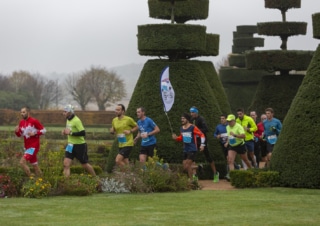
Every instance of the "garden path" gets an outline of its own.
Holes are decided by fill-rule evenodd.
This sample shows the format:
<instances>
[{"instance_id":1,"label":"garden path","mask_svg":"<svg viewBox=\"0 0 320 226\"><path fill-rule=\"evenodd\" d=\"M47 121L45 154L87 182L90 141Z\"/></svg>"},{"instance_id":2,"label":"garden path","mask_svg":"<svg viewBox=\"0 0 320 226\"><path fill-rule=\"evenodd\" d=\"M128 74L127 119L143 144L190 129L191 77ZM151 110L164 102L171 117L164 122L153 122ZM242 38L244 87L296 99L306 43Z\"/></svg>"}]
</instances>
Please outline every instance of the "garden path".
<instances>
[{"instance_id":1,"label":"garden path","mask_svg":"<svg viewBox=\"0 0 320 226\"><path fill-rule=\"evenodd\" d=\"M201 187L201 190L232 190L237 189L231 185L231 183L224 179L220 179L218 183L213 183L212 180L199 180L199 183Z\"/></svg>"}]
</instances>

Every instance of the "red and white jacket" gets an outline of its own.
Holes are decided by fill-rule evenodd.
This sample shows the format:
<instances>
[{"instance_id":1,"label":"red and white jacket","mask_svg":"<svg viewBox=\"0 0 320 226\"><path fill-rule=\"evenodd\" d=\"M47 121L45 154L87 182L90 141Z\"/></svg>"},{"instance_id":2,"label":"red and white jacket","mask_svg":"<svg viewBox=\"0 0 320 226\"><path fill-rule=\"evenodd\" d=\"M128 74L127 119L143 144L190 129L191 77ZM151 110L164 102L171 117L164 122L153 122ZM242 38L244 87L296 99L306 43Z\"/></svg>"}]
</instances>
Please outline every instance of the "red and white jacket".
<instances>
[{"instance_id":1,"label":"red and white jacket","mask_svg":"<svg viewBox=\"0 0 320 226\"><path fill-rule=\"evenodd\" d=\"M29 116L26 120L22 119L19 124L19 131L14 133L19 137L23 136L24 138L24 145L25 149L32 148L36 148L34 149L39 150L40 146L40 135L42 135L46 133L46 129L43 126L37 119L30 117ZM32 132L36 134L37 135L31 136L27 135L29 134L27 133Z\"/></svg>"}]
</instances>

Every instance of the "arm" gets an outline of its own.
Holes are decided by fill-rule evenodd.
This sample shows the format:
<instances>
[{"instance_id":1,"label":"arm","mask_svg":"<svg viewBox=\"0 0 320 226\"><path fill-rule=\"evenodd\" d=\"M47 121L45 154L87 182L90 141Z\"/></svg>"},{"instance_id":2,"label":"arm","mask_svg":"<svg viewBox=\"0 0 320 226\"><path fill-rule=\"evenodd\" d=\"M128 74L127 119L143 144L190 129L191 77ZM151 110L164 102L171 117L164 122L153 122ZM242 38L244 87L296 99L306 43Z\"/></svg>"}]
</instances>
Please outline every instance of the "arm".
<instances>
[{"instance_id":1,"label":"arm","mask_svg":"<svg viewBox=\"0 0 320 226\"><path fill-rule=\"evenodd\" d=\"M34 135L40 135L38 136L45 134L46 132L46 130L42 124L37 120L35 120L34 124L35 122L35 128L37 129L37 133Z\"/></svg>"},{"instance_id":2,"label":"arm","mask_svg":"<svg viewBox=\"0 0 320 226\"><path fill-rule=\"evenodd\" d=\"M205 146L205 139L206 139L204 134L201 132L199 128L195 126L193 132L194 134L199 136L201 139L201 146Z\"/></svg>"},{"instance_id":3,"label":"arm","mask_svg":"<svg viewBox=\"0 0 320 226\"><path fill-rule=\"evenodd\" d=\"M19 125L18 124L15 128L15 132L16 136L20 137L21 135L21 133Z\"/></svg>"},{"instance_id":4,"label":"arm","mask_svg":"<svg viewBox=\"0 0 320 226\"><path fill-rule=\"evenodd\" d=\"M155 135L156 134L160 132L160 130L158 126L155 126L153 131L149 132L148 135L149 136Z\"/></svg>"},{"instance_id":5,"label":"arm","mask_svg":"<svg viewBox=\"0 0 320 226\"><path fill-rule=\"evenodd\" d=\"M172 138L178 142L181 142L182 141L182 137L181 133L178 137L176 134L172 134Z\"/></svg>"},{"instance_id":6,"label":"arm","mask_svg":"<svg viewBox=\"0 0 320 226\"><path fill-rule=\"evenodd\" d=\"M85 136L86 135L85 130L81 130L83 131L75 132L74 132L69 131L71 132L67 135L74 136Z\"/></svg>"},{"instance_id":7,"label":"arm","mask_svg":"<svg viewBox=\"0 0 320 226\"><path fill-rule=\"evenodd\" d=\"M246 128L246 131L251 133L257 131L257 129L258 129L256 124L251 117L249 121L250 128Z\"/></svg>"}]
</instances>

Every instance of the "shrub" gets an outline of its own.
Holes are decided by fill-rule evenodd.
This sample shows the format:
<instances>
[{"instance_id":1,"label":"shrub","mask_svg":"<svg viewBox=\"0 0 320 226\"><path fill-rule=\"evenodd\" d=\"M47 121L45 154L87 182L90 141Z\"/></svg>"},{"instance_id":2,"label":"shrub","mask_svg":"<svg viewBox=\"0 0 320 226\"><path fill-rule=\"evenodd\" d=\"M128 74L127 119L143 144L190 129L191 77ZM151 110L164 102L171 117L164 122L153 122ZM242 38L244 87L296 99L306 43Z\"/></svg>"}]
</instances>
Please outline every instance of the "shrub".
<instances>
[{"instance_id":1,"label":"shrub","mask_svg":"<svg viewBox=\"0 0 320 226\"><path fill-rule=\"evenodd\" d=\"M24 197L33 198L40 198L45 197L50 193L51 189L51 184L41 178L30 177L23 185L22 189L22 193Z\"/></svg>"},{"instance_id":2,"label":"shrub","mask_svg":"<svg viewBox=\"0 0 320 226\"><path fill-rule=\"evenodd\" d=\"M16 195L18 194L15 184L11 181L10 176L3 174L4 175L0 175L0 196L1 198L6 197L18 196Z\"/></svg>"},{"instance_id":3,"label":"shrub","mask_svg":"<svg viewBox=\"0 0 320 226\"><path fill-rule=\"evenodd\" d=\"M272 187L279 186L279 172L273 171L267 171L263 169L252 169L248 170L236 170L230 171L231 184L236 187L239 188L244 188L263 187Z\"/></svg>"},{"instance_id":4,"label":"shrub","mask_svg":"<svg viewBox=\"0 0 320 226\"><path fill-rule=\"evenodd\" d=\"M170 170L168 163L163 163L163 159L159 159L155 152L154 158L149 157L147 162L142 167L141 163L138 163L127 166L126 170L122 171L117 168L114 171L114 178L118 181L125 184L130 192L170 192L190 190L192 188L198 188L193 184L188 182L188 177L184 174L182 174L180 170L176 171Z\"/></svg>"},{"instance_id":5,"label":"shrub","mask_svg":"<svg viewBox=\"0 0 320 226\"><path fill-rule=\"evenodd\" d=\"M101 180L101 188L102 192L117 193L127 193L131 192L125 187L125 184L115 180L114 178L108 179L109 178L105 178Z\"/></svg>"},{"instance_id":6,"label":"shrub","mask_svg":"<svg viewBox=\"0 0 320 226\"><path fill-rule=\"evenodd\" d=\"M99 179L96 177L92 177L91 175L85 174L73 174L68 177L61 177L59 181L59 185L58 189L61 195L65 195L84 196L91 195L96 192L97 192L97 188L99 185Z\"/></svg>"}]
</instances>

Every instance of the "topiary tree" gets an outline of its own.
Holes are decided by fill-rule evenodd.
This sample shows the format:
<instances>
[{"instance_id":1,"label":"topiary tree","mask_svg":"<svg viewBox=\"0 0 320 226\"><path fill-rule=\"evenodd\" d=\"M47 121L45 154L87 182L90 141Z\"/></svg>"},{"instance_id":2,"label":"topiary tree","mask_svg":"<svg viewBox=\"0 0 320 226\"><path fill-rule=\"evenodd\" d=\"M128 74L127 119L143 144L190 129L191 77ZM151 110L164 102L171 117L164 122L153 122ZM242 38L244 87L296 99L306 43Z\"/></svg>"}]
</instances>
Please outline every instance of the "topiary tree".
<instances>
[{"instance_id":1,"label":"topiary tree","mask_svg":"<svg viewBox=\"0 0 320 226\"><path fill-rule=\"evenodd\" d=\"M305 51L287 50L287 45L288 37L296 35L306 35L307 22L290 22L286 21L286 13L288 9L301 7L301 0L265 0L265 8L280 9L282 16L282 21L276 22L257 23L258 35L277 36L281 37L281 50L251 51L246 52L246 63L248 69L259 70L266 70L273 73L277 72L281 76L266 77L262 78L259 85L258 90L249 109L264 112L265 107L271 107L275 110L277 118L283 120L290 106L292 100L299 86L299 78L301 83L303 76L295 75L288 76L290 71L294 70L299 71L305 71L307 68L313 56L313 51ZM279 83L286 84L282 87L279 87Z\"/></svg>"},{"instance_id":2,"label":"topiary tree","mask_svg":"<svg viewBox=\"0 0 320 226\"><path fill-rule=\"evenodd\" d=\"M232 112L236 112L239 107L246 109L250 106L256 91L258 85L262 77L269 74L267 71L261 70L248 70L244 67L246 67L245 56L244 52L248 50L253 50L257 47L264 47L264 39L252 36L257 32L257 26L253 25L242 25L237 27L237 31L233 32L233 40L232 53L228 56L229 66L220 68L219 74L230 104Z\"/></svg>"},{"instance_id":3,"label":"topiary tree","mask_svg":"<svg viewBox=\"0 0 320 226\"><path fill-rule=\"evenodd\" d=\"M136 107L143 106L147 109L146 114L152 118L157 124L161 131L157 136L157 155L170 163L181 163L182 159L182 148L181 143L177 144L171 137L171 129L166 115L164 110L160 92L160 74L165 67L169 65L170 77L170 81L175 92L175 101L172 108L167 114L172 124L173 132L178 134L181 123L180 118L183 112L189 112L190 106L198 106L201 115L205 117L209 127L208 139L209 145L209 149L213 154L216 162L221 161L221 167L223 168L225 160L220 146L217 140L213 138L213 131L215 127L219 122L219 117L221 113L230 114L230 107L222 86L212 62L193 60L188 59L200 56L216 56L219 52L219 35L215 34L206 34L206 26L185 24L184 23L189 20L206 19L208 15L209 4L209 0L148 0L150 17L160 19L171 20L171 23L165 24L151 24L138 26L138 49L140 55L151 56L161 58L148 60L144 65L130 101L127 112L131 117L136 118ZM131 155L131 159L137 159L140 147L136 146ZM204 161L204 159L198 159L198 161Z\"/></svg>"},{"instance_id":4,"label":"topiary tree","mask_svg":"<svg viewBox=\"0 0 320 226\"><path fill-rule=\"evenodd\" d=\"M308 68L307 73L292 102L291 106L283 123L283 129L274 148L270 166L272 170L277 170L280 174L280 180L283 186L309 188L320 188L320 171L319 167L320 157L320 151L319 147L320 139L318 132L320 128L320 123L319 119L320 111L320 104L319 100L320 96L320 45L319 45ZM320 13L312 14L313 24L313 37L320 39Z\"/></svg>"}]
</instances>

